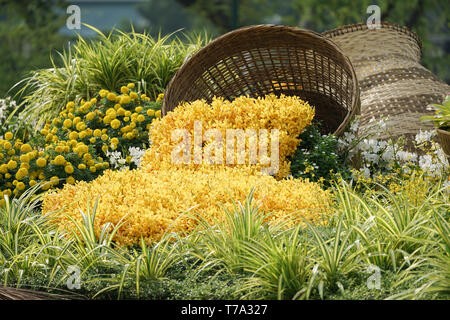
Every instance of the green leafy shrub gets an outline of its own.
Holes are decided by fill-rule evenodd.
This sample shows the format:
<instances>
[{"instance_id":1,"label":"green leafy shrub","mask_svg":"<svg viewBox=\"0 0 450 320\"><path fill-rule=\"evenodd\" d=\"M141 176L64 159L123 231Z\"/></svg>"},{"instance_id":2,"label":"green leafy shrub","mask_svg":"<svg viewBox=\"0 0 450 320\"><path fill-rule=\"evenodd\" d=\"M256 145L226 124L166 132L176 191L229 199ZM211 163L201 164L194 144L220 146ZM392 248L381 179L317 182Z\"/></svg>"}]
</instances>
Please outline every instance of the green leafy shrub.
<instances>
[{"instance_id":1,"label":"green leafy shrub","mask_svg":"<svg viewBox=\"0 0 450 320\"><path fill-rule=\"evenodd\" d=\"M430 106L434 107L435 113L435 115L431 116L425 116L421 117L422 120L427 121L432 121L434 125L438 128L449 130L450 126L450 95L447 95L444 100L443 104L441 105L437 104L433 104Z\"/></svg>"},{"instance_id":2,"label":"green leafy shrub","mask_svg":"<svg viewBox=\"0 0 450 320\"><path fill-rule=\"evenodd\" d=\"M338 140L336 136L332 135L322 135L319 129L319 125L309 125L299 137L302 140L295 153L291 158L291 173L294 178L308 178L312 181L323 181L327 184L334 179L336 173L347 179L351 174L349 169L345 162L345 156L340 154L338 150Z\"/></svg>"}]
</instances>

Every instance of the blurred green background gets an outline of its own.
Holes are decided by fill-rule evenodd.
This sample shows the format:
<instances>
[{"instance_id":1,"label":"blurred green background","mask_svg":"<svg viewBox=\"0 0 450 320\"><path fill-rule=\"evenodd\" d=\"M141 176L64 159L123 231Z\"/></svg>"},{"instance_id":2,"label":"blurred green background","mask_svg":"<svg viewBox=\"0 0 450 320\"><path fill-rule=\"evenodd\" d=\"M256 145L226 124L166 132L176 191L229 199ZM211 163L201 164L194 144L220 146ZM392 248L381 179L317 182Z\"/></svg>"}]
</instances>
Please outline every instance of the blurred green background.
<instances>
[{"instance_id":1,"label":"blurred green background","mask_svg":"<svg viewBox=\"0 0 450 320\"><path fill-rule=\"evenodd\" d=\"M76 1L54 0L0 0L0 75L0 98L15 94L19 88L10 89L16 83L28 75L31 70L50 67L51 63L49 56L70 46L77 37L78 33L87 38L95 39L95 32L84 26L79 30L69 30L66 25L66 19L70 16L66 12L68 5L78 5L81 10L81 22L88 24L107 32L113 28L129 31L132 25L136 31L148 31L155 36L159 33L164 35L182 29L189 32L205 31L214 38L226 32L242 26L265 23L277 23L305 28L320 32L347 24L365 22L370 14L366 13L368 5L377 4L381 9L381 20L406 26L418 33L423 42L423 64L440 78L449 83L450 79L450 43L449 26L450 6L448 0L361 0L357 1L347 0L111 0L80 0Z\"/></svg>"}]
</instances>

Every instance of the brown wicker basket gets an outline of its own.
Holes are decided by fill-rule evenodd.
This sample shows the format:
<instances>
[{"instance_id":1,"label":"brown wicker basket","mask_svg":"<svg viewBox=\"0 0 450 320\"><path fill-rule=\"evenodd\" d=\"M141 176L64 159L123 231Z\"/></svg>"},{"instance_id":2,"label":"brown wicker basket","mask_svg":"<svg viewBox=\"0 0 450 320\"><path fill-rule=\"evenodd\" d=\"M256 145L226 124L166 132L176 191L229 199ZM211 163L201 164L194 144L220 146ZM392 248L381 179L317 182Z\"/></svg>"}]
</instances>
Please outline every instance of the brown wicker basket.
<instances>
[{"instance_id":1,"label":"brown wicker basket","mask_svg":"<svg viewBox=\"0 0 450 320\"><path fill-rule=\"evenodd\" d=\"M439 142L447 157L450 159L450 132L442 129L437 129L437 135Z\"/></svg>"},{"instance_id":2,"label":"brown wicker basket","mask_svg":"<svg viewBox=\"0 0 450 320\"><path fill-rule=\"evenodd\" d=\"M379 138L388 138L390 134L395 137L402 136L410 139L421 130L432 130L432 124L421 122L420 117L431 113L426 108L429 104L436 103L441 104L446 93L450 91L450 87L420 64L421 54L421 42L418 35L404 27L383 22L379 29L368 29L367 24L355 24L324 32L322 35L334 41L351 60L358 78L361 92L361 129L370 131L373 124L369 122L373 117L376 121L388 117L387 123L388 133L380 134Z\"/></svg>"},{"instance_id":3,"label":"brown wicker basket","mask_svg":"<svg viewBox=\"0 0 450 320\"><path fill-rule=\"evenodd\" d=\"M272 93L299 96L316 107L316 118L322 122L324 133L332 132L338 135L342 133L353 116L359 112L359 89L356 76L350 61L333 42L314 32L297 28L278 25L259 25L243 28L230 32L214 40L191 57L177 72L166 89L162 110L163 116L181 103L201 99L210 102L214 96L223 97L230 100L242 95L257 97Z\"/></svg>"}]
</instances>

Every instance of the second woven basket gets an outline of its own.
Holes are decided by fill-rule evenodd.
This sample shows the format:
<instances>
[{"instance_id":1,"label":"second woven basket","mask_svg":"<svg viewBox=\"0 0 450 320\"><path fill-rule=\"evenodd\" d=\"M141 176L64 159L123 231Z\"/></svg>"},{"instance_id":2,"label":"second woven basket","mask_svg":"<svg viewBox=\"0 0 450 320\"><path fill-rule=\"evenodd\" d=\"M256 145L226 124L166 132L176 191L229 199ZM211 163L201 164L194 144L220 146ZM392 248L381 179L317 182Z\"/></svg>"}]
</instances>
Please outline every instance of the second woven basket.
<instances>
[{"instance_id":1,"label":"second woven basket","mask_svg":"<svg viewBox=\"0 0 450 320\"><path fill-rule=\"evenodd\" d=\"M356 76L350 61L333 42L312 31L278 25L257 25L232 31L216 39L204 47L185 62L172 79L166 90L162 110L163 115L177 107L180 103L201 99L210 102L214 96L233 99L241 95L247 95L251 97L259 97L272 93L299 96L316 108L316 118L322 122L322 132L328 133L342 134L352 117L359 112L359 90Z\"/></svg>"},{"instance_id":2,"label":"second woven basket","mask_svg":"<svg viewBox=\"0 0 450 320\"><path fill-rule=\"evenodd\" d=\"M388 117L387 125L388 133L379 134L379 138L398 137L402 136L411 139L421 130L431 130L433 125L421 122L420 117L433 111L426 110L428 105L434 103L442 104L445 94L450 93L450 86L439 79L431 72L420 64L421 56L421 41L417 35L406 28L382 22L380 29L368 29L367 24L360 24L350 25L324 32L323 35L337 44L350 59L357 75L361 92L361 129L370 131L372 126L371 119L380 120Z\"/></svg>"}]
</instances>

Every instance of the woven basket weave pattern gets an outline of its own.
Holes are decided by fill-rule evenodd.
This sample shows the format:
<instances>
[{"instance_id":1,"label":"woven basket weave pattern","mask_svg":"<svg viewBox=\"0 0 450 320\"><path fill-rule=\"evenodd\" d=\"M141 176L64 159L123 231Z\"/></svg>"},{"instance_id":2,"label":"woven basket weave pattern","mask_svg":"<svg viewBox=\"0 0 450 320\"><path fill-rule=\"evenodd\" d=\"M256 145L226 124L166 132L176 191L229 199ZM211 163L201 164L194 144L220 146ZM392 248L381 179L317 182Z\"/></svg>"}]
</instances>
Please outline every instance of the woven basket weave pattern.
<instances>
[{"instance_id":1,"label":"woven basket weave pattern","mask_svg":"<svg viewBox=\"0 0 450 320\"><path fill-rule=\"evenodd\" d=\"M432 129L432 124L421 122L419 118L430 113L426 106L432 103L442 103L445 93L450 92L450 87L420 64L421 52L421 42L418 36L406 28L382 22L380 29L368 29L365 24L351 25L322 33L338 45L351 60L359 81L361 93L361 129L369 131L374 123L369 121L373 118L379 120L388 117L387 125L391 135L396 136L404 136L411 138L420 130L427 130ZM389 134L379 135L379 138L388 138Z\"/></svg>"},{"instance_id":2,"label":"woven basket weave pattern","mask_svg":"<svg viewBox=\"0 0 450 320\"><path fill-rule=\"evenodd\" d=\"M210 102L214 96L223 97L230 100L242 95L253 97L259 97L272 93L276 94L297 95L316 107L316 118L322 121L324 132L342 133L352 116L359 112L359 92L356 76L350 61L333 43L316 33L296 28L274 25L260 25L235 30L216 39L192 56L178 71L167 88L162 110L163 116L181 103L201 99Z\"/></svg>"},{"instance_id":3,"label":"woven basket weave pattern","mask_svg":"<svg viewBox=\"0 0 450 320\"><path fill-rule=\"evenodd\" d=\"M442 129L438 129L437 131L438 135L438 139L447 157L450 159L450 132Z\"/></svg>"}]
</instances>

